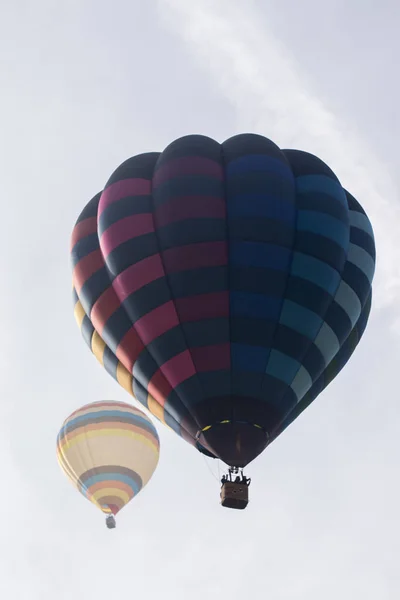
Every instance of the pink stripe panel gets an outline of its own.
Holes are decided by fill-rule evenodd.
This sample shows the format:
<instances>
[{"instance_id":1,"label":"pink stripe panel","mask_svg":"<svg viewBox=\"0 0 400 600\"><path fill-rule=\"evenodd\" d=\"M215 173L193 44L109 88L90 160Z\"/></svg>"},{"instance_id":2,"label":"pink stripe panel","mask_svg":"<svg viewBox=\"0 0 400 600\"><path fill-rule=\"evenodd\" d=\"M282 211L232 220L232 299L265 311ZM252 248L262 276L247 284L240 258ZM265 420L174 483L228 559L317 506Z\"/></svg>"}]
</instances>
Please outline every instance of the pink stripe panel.
<instances>
[{"instance_id":1,"label":"pink stripe panel","mask_svg":"<svg viewBox=\"0 0 400 600\"><path fill-rule=\"evenodd\" d=\"M213 160L207 158L195 156L188 156L172 159L156 169L153 179L153 188L175 177L190 175L204 175L214 177L222 181L223 181L223 169L218 163Z\"/></svg>"},{"instance_id":2,"label":"pink stripe panel","mask_svg":"<svg viewBox=\"0 0 400 600\"><path fill-rule=\"evenodd\" d=\"M127 297L147 284L152 282L164 276L164 271L160 255L156 254L146 258L130 266L114 279L113 283L113 287L122 303Z\"/></svg>"},{"instance_id":3,"label":"pink stripe panel","mask_svg":"<svg viewBox=\"0 0 400 600\"><path fill-rule=\"evenodd\" d=\"M91 276L96 272L104 267L104 261L100 249L99 249L92 252L80 260L76 265L73 271L73 281L78 297L82 287Z\"/></svg>"},{"instance_id":4,"label":"pink stripe panel","mask_svg":"<svg viewBox=\"0 0 400 600\"><path fill-rule=\"evenodd\" d=\"M219 218L224 219L226 215L225 201L222 197L214 196L178 196L158 206L155 212L155 221L158 227L162 227L174 222L195 218Z\"/></svg>"},{"instance_id":5,"label":"pink stripe panel","mask_svg":"<svg viewBox=\"0 0 400 600\"><path fill-rule=\"evenodd\" d=\"M229 370L231 365L230 352L230 343L222 344L202 347L194 347L190 349L191 355L197 372L205 372L223 370Z\"/></svg>"},{"instance_id":6,"label":"pink stripe panel","mask_svg":"<svg viewBox=\"0 0 400 600\"><path fill-rule=\"evenodd\" d=\"M146 179L138 178L133 178L131 179L123 179L112 184L103 191L100 198L98 212L98 217L102 214L107 207L113 203L125 197L141 195L147 195L151 193L151 181Z\"/></svg>"},{"instance_id":7,"label":"pink stripe panel","mask_svg":"<svg viewBox=\"0 0 400 600\"><path fill-rule=\"evenodd\" d=\"M144 344L148 345L155 339L171 329L179 325L178 317L174 305L173 301L170 301L151 311L141 318L135 323L135 327Z\"/></svg>"},{"instance_id":8,"label":"pink stripe panel","mask_svg":"<svg viewBox=\"0 0 400 600\"><path fill-rule=\"evenodd\" d=\"M100 245L104 255L106 257L117 247L126 241L154 231L153 221L153 217L151 213L145 213L143 214L137 214L126 217L118 221L105 230L100 239Z\"/></svg>"},{"instance_id":9,"label":"pink stripe panel","mask_svg":"<svg viewBox=\"0 0 400 600\"><path fill-rule=\"evenodd\" d=\"M133 326L132 326L125 335L119 344L116 353L117 357L130 373L132 373L133 367L139 355L144 348L144 345L137 332Z\"/></svg>"},{"instance_id":10,"label":"pink stripe panel","mask_svg":"<svg viewBox=\"0 0 400 600\"><path fill-rule=\"evenodd\" d=\"M229 292L218 292L216 293L203 294L182 298L175 299L175 304L180 322L197 321L204 319L220 318L229 316Z\"/></svg>"},{"instance_id":11,"label":"pink stripe panel","mask_svg":"<svg viewBox=\"0 0 400 600\"><path fill-rule=\"evenodd\" d=\"M161 406L165 406L165 402L169 395L172 390L172 386L166 379L164 375L161 370L157 370L151 379L147 387L148 392Z\"/></svg>"},{"instance_id":12,"label":"pink stripe panel","mask_svg":"<svg viewBox=\"0 0 400 600\"><path fill-rule=\"evenodd\" d=\"M200 268L227 265L228 260L227 251L227 243L224 241L210 242L191 244L169 249L164 252L162 256L166 272L169 273Z\"/></svg>"},{"instance_id":13,"label":"pink stripe panel","mask_svg":"<svg viewBox=\"0 0 400 600\"><path fill-rule=\"evenodd\" d=\"M173 388L176 388L179 384L188 379L196 374L195 368L189 350L185 350L185 351L175 356L160 366L160 369L169 381Z\"/></svg>"},{"instance_id":14,"label":"pink stripe panel","mask_svg":"<svg viewBox=\"0 0 400 600\"><path fill-rule=\"evenodd\" d=\"M71 235L70 247L71 251L75 245L82 239L97 232L97 217L92 217L84 220L76 224Z\"/></svg>"}]
</instances>

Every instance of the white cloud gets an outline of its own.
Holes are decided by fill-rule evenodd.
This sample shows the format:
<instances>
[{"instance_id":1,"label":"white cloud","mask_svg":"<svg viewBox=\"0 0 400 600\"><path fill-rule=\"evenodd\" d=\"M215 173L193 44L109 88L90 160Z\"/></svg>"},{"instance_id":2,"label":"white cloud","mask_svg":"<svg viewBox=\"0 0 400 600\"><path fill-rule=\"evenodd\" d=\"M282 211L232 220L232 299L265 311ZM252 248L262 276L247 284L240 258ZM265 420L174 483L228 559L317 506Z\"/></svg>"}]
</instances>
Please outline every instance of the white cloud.
<instances>
[{"instance_id":1,"label":"white cloud","mask_svg":"<svg viewBox=\"0 0 400 600\"><path fill-rule=\"evenodd\" d=\"M306 75L293 57L268 28L268 22L260 22L260 16L250 2L236 2L232 0L197 0L196 4L183 0L159 0L160 13L168 24L184 41L213 79L226 99L236 110L238 131L252 130L271 138L282 147L294 147L314 153L331 166L343 184L360 202L368 213L374 228L378 255L375 279L375 306L381 308L393 305L400 293L400 246L398 239L400 228L400 207L397 201L398 192L383 163L357 132L351 130L351 125L332 113L316 96Z\"/></svg>"}]
</instances>

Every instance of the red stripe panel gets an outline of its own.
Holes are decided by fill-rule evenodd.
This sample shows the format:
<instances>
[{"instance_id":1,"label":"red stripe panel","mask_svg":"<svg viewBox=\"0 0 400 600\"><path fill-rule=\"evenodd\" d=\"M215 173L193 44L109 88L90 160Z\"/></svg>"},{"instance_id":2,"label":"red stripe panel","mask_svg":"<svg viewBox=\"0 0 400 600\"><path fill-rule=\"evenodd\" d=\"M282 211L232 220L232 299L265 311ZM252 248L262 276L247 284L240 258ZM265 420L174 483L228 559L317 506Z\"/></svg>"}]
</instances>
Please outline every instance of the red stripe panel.
<instances>
[{"instance_id":1,"label":"red stripe panel","mask_svg":"<svg viewBox=\"0 0 400 600\"><path fill-rule=\"evenodd\" d=\"M122 339L117 348L116 353L117 357L130 373L132 374L133 366L142 350L144 349L144 345L137 332L133 326L131 327Z\"/></svg>"},{"instance_id":2,"label":"red stripe panel","mask_svg":"<svg viewBox=\"0 0 400 600\"><path fill-rule=\"evenodd\" d=\"M153 310L148 313L136 321L135 327L144 344L147 345L155 339L180 324L178 318L173 301L170 301Z\"/></svg>"},{"instance_id":3,"label":"red stripe panel","mask_svg":"<svg viewBox=\"0 0 400 600\"><path fill-rule=\"evenodd\" d=\"M109 205L125 197L141 195L147 195L151 193L151 181L146 179L138 178L134 178L130 179L124 179L116 182L105 189L102 193L99 201L98 216L100 216Z\"/></svg>"},{"instance_id":4,"label":"red stripe panel","mask_svg":"<svg viewBox=\"0 0 400 600\"><path fill-rule=\"evenodd\" d=\"M160 369L172 386L175 389L179 384L188 379L196 374L195 368L189 350L185 350L185 351L175 356L160 366Z\"/></svg>"},{"instance_id":5,"label":"red stripe panel","mask_svg":"<svg viewBox=\"0 0 400 600\"><path fill-rule=\"evenodd\" d=\"M163 252L162 256L166 272L169 273L200 268L227 265L228 260L227 251L227 245L226 241L220 241L216 242L209 242L190 244L169 249Z\"/></svg>"},{"instance_id":6,"label":"red stripe panel","mask_svg":"<svg viewBox=\"0 0 400 600\"><path fill-rule=\"evenodd\" d=\"M153 188L175 177L190 175L207 175L223 181L223 170L220 164L213 160L204 157L192 156L187 156L170 160L157 169L153 178Z\"/></svg>"},{"instance_id":7,"label":"red stripe panel","mask_svg":"<svg viewBox=\"0 0 400 600\"><path fill-rule=\"evenodd\" d=\"M197 321L214 318L227 317L229 316L229 293L227 292L217 292L206 294L201 294L189 297L175 299L175 304L180 322Z\"/></svg>"},{"instance_id":8,"label":"red stripe panel","mask_svg":"<svg viewBox=\"0 0 400 600\"><path fill-rule=\"evenodd\" d=\"M107 321L121 305L129 295L133 293L148 283L164 276L160 255L157 254L147 258L131 266L122 273L113 281L112 286L105 291L99 298L93 306L90 317L95 328L100 335Z\"/></svg>"},{"instance_id":9,"label":"red stripe panel","mask_svg":"<svg viewBox=\"0 0 400 600\"><path fill-rule=\"evenodd\" d=\"M223 370L229 370L231 365L230 350L230 346L229 342L224 344L220 344L202 347L192 347L190 350L193 361L197 372L205 372Z\"/></svg>"},{"instance_id":10,"label":"red stripe panel","mask_svg":"<svg viewBox=\"0 0 400 600\"><path fill-rule=\"evenodd\" d=\"M160 278L164 277L164 271L160 254L155 254L140 261L130 266L114 279L113 283L113 287L122 303L128 296L148 284Z\"/></svg>"},{"instance_id":11,"label":"red stripe panel","mask_svg":"<svg viewBox=\"0 0 400 600\"><path fill-rule=\"evenodd\" d=\"M70 245L70 250L72 250L75 245L82 239L97 232L97 217L90 217L76 224L74 228L71 236Z\"/></svg>"},{"instance_id":12,"label":"red stripe panel","mask_svg":"<svg viewBox=\"0 0 400 600\"><path fill-rule=\"evenodd\" d=\"M116 310L120 307L121 303L113 288L109 287L106 291L103 292L93 306L90 316L90 319L97 332L101 335L104 327L109 318L113 315Z\"/></svg>"},{"instance_id":13,"label":"red stripe panel","mask_svg":"<svg viewBox=\"0 0 400 600\"><path fill-rule=\"evenodd\" d=\"M153 217L151 213L143 213L129 216L122 219L113 224L102 233L100 240L100 245L104 255L106 257L117 247L126 241L149 233L154 232Z\"/></svg>"},{"instance_id":14,"label":"red stripe panel","mask_svg":"<svg viewBox=\"0 0 400 600\"><path fill-rule=\"evenodd\" d=\"M147 391L161 406L165 406L165 402L169 395L172 390L172 386L166 379L164 375L161 370L157 370L151 379L147 387Z\"/></svg>"},{"instance_id":15,"label":"red stripe panel","mask_svg":"<svg viewBox=\"0 0 400 600\"><path fill-rule=\"evenodd\" d=\"M223 198L214 196L181 196L173 198L157 207L155 214L155 221L158 227L162 227L174 222L195 218L219 218L224 219L226 216L225 200Z\"/></svg>"},{"instance_id":16,"label":"red stripe panel","mask_svg":"<svg viewBox=\"0 0 400 600\"><path fill-rule=\"evenodd\" d=\"M76 265L73 271L73 282L78 296L82 287L91 276L97 271L105 267L104 262L102 254L100 249L97 249L86 256L79 261Z\"/></svg>"},{"instance_id":17,"label":"red stripe panel","mask_svg":"<svg viewBox=\"0 0 400 600\"><path fill-rule=\"evenodd\" d=\"M121 508L114 504L109 504L107 505L110 510L115 517L121 509L122 507Z\"/></svg>"}]
</instances>

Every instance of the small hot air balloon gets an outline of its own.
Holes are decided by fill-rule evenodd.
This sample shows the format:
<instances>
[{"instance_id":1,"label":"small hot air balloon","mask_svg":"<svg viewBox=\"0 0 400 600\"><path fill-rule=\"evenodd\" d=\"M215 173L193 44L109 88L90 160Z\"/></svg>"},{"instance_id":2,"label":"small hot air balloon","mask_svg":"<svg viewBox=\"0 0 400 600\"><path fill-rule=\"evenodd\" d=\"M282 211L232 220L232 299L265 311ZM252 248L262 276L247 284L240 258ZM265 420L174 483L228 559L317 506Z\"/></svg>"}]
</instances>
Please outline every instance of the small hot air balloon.
<instances>
[{"instance_id":1,"label":"small hot air balloon","mask_svg":"<svg viewBox=\"0 0 400 600\"><path fill-rule=\"evenodd\" d=\"M322 392L349 360L365 330L370 312L376 248L371 223L358 201L343 187L329 166L317 157L299 150L283 150L262 135L242 134L221 143L204 136L191 135L175 140L164 151L133 156L117 168L101 191L84 208L75 225L71 240L75 315L86 342L108 372L156 416L197 449L230 465L227 489L234 489L240 470L252 461ZM239 482L244 496L238 504L246 505L248 481L244 476Z\"/></svg>"},{"instance_id":2,"label":"small hot air balloon","mask_svg":"<svg viewBox=\"0 0 400 600\"><path fill-rule=\"evenodd\" d=\"M107 515L106 523L108 528L115 528L115 516L147 484L157 466L159 458L159 439L156 429L148 417L141 410L122 402L102 401L86 405L71 414L65 421L57 437L57 457L60 465L67 476L83 495Z\"/></svg>"}]
</instances>

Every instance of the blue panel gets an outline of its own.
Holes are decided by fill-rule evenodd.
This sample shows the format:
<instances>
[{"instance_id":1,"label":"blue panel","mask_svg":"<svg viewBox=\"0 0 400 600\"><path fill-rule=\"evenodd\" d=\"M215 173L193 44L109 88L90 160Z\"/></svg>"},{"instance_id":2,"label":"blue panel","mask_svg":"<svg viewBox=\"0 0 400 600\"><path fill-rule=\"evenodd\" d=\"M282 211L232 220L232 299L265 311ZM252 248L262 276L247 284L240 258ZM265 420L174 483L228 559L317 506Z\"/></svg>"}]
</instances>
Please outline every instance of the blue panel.
<instances>
[{"instance_id":1,"label":"blue panel","mask_svg":"<svg viewBox=\"0 0 400 600\"><path fill-rule=\"evenodd\" d=\"M376 254L375 247L373 238L368 234L364 231L360 229L355 227L351 227L350 232L350 241L351 243L364 249L373 259L375 262Z\"/></svg>"},{"instance_id":2,"label":"blue panel","mask_svg":"<svg viewBox=\"0 0 400 600\"><path fill-rule=\"evenodd\" d=\"M338 272L327 264L309 255L297 252L295 252L293 256L293 260L291 268L291 274L311 282L323 289L333 296L338 288L341 278Z\"/></svg>"},{"instance_id":3,"label":"blue panel","mask_svg":"<svg viewBox=\"0 0 400 600\"><path fill-rule=\"evenodd\" d=\"M106 346L103 353L103 365L105 370L118 382L117 376L117 372L119 361L115 354L108 346Z\"/></svg>"},{"instance_id":4,"label":"blue panel","mask_svg":"<svg viewBox=\"0 0 400 600\"><path fill-rule=\"evenodd\" d=\"M123 306L119 306L107 321L104 326L101 337L114 354L116 354L119 344L126 334L132 327L132 323Z\"/></svg>"},{"instance_id":5,"label":"blue panel","mask_svg":"<svg viewBox=\"0 0 400 600\"><path fill-rule=\"evenodd\" d=\"M264 371L266 360L264 362L264 368L258 372L253 371L253 372L241 370L240 371L236 370L232 372L231 376L232 388L232 395L237 396L256 398L264 402L266 399L262 389L263 381L265 376ZM244 399L242 402L236 402L235 411L236 415L241 414L242 415L246 413L246 403ZM250 412L254 415L253 411L248 411Z\"/></svg>"},{"instance_id":6,"label":"blue panel","mask_svg":"<svg viewBox=\"0 0 400 600\"><path fill-rule=\"evenodd\" d=\"M280 323L285 325L306 336L312 341L314 340L323 322L319 316L313 312L289 300L285 300L283 306L280 318Z\"/></svg>"},{"instance_id":7,"label":"blue panel","mask_svg":"<svg viewBox=\"0 0 400 600\"><path fill-rule=\"evenodd\" d=\"M361 303L363 305L371 290L371 285L369 281L362 271L351 262L347 261L344 268L342 276L342 280L346 282L349 286L357 295Z\"/></svg>"},{"instance_id":8,"label":"blue panel","mask_svg":"<svg viewBox=\"0 0 400 600\"><path fill-rule=\"evenodd\" d=\"M299 401L300 401L307 392L312 386L312 379L308 371L301 364L301 366L294 379L291 385L291 387L296 395Z\"/></svg>"},{"instance_id":9,"label":"blue panel","mask_svg":"<svg viewBox=\"0 0 400 600\"><path fill-rule=\"evenodd\" d=\"M237 266L249 266L274 269L284 271L288 269L292 252L289 248L282 246L260 242L240 241L232 241L229 246L230 260L230 264Z\"/></svg>"},{"instance_id":10,"label":"blue panel","mask_svg":"<svg viewBox=\"0 0 400 600\"><path fill-rule=\"evenodd\" d=\"M326 214L313 211L298 210L297 227L298 231L306 231L323 236L336 242L342 248L347 251L349 243L349 227L342 222Z\"/></svg>"},{"instance_id":11,"label":"blue panel","mask_svg":"<svg viewBox=\"0 0 400 600\"><path fill-rule=\"evenodd\" d=\"M375 269L375 262L369 253L368 253L362 248L354 244L350 244L347 259L355 265L365 274L371 284Z\"/></svg>"},{"instance_id":12,"label":"blue panel","mask_svg":"<svg viewBox=\"0 0 400 600\"><path fill-rule=\"evenodd\" d=\"M149 382L157 370L158 370L158 366L154 358L150 353L147 347L142 349L134 364L132 372L133 376L140 385L146 390Z\"/></svg>"},{"instance_id":13,"label":"blue panel","mask_svg":"<svg viewBox=\"0 0 400 600\"><path fill-rule=\"evenodd\" d=\"M81 333L84 340L90 349L91 351L92 349L92 338L95 330L93 325L89 318L88 318L86 314L85 315L82 322L81 329Z\"/></svg>"},{"instance_id":14,"label":"blue panel","mask_svg":"<svg viewBox=\"0 0 400 600\"><path fill-rule=\"evenodd\" d=\"M340 344L338 339L335 333L329 325L325 322L324 322L316 338L314 343L320 351L324 358L326 366L340 349Z\"/></svg>"},{"instance_id":15,"label":"blue panel","mask_svg":"<svg viewBox=\"0 0 400 600\"><path fill-rule=\"evenodd\" d=\"M269 353L269 349L263 347L234 343L231 346L231 351L232 369L254 372L265 372L265 370Z\"/></svg>"},{"instance_id":16,"label":"blue panel","mask_svg":"<svg viewBox=\"0 0 400 600\"><path fill-rule=\"evenodd\" d=\"M335 296L335 302L341 306L348 316L354 326L356 322L360 315L362 306L360 300L358 296L352 288L344 281L342 281L337 292Z\"/></svg>"},{"instance_id":17,"label":"blue panel","mask_svg":"<svg viewBox=\"0 0 400 600\"><path fill-rule=\"evenodd\" d=\"M180 424L177 422L166 408L164 405L164 418L165 424L169 426L172 430L180 436L182 436L182 432Z\"/></svg>"},{"instance_id":18,"label":"blue panel","mask_svg":"<svg viewBox=\"0 0 400 600\"><path fill-rule=\"evenodd\" d=\"M86 491L91 486L99 482L106 481L119 481L127 484L133 491L135 495L141 490L141 486L132 478L126 475L115 473L109 472L111 473L102 473L91 477L85 481L81 488Z\"/></svg>"},{"instance_id":19,"label":"blue panel","mask_svg":"<svg viewBox=\"0 0 400 600\"><path fill-rule=\"evenodd\" d=\"M231 376L232 374L230 370L223 370L219 371L214 371L198 373L197 376L201 386L202 393L200 401L203 399L218 396L227 396L231 394Z\"/></svg>"},{"instance_id":20,"label":"blue panel","mask_svg":"<svg viewBox=\"0 0 400 600\"><path fill-rule=\"evenodd\" d=\"M271 375L289 385L290 385L299 369L300 369L301 363L285 354L274 349L272 349L270 355L266 371L266 373Z\"/></svg>"},{"instance_id":21,"label":"blue panel","mask_svg":"<svg viewBox=\"0 0 400 600\"><path fill-rule=\"evenodd\" d=\"M352 323L347 313L337 302L333 301L329 306L329 308L324 317L325 322L327 323L334 332L337 337L339 341L339 345L341 345L347 337L352 328Z\"/></svg>"},{"instance_id":22,"label":"blue panel","mask_svg":"<svg viewBox=\"0 0 400 600\"><path fill-rule=\"evenodd\" d=\"M298 193L304 194L312 192L318 192L329 195L337 200L347 207L348 205L345 193L340 183L327 176L321 175L304 175L296 178L296 188Z\"/></svg>"},{"instance_id":23,"label":"blue panel","mask_svg":"<svg viewBox=\"0 0 400 600\"><path fill-rule=\"evenodd\" d=\"M283 160L277 159L265 154L247 154L229 162L226 168L226 174L229 176L241 173L246 173L250 171L269 171L278 176L290 179L294 179L290 166Z\"/></svg>"},{"instance_id":24,"label":"blue panel","mask_svg":"<svg viewBox=\"0 0 400 600\"><path fill-rule=\"evenodd\" d=\"M132 384L132 390L134 394L135 399L141 403L141 404L147 408L148 408L148 393L146 388L139 382L133 377Z\"/></svg>"},{"instance_id":25,"label":"blue panel","mask_svg":"<svg viewBox=\"0 0 400 600\"><path fill-rule=\"evenodd\" d=\"M279 316L282 302L281 297L270 296L246 292L230 292L230 312L232 316L248 317L255 318L263 318L273 320L277 320Z\"/></svg>"},{"instance_id":26,"label":"blue panel","mask_svg":"<svg viewBox=\"0 0 400 600\"><path fill-rule=\"evenodd\" d=\"M350 211L349 215L350 219L350 223L352 227L358 228L369 234L374 240L374 236L371 224L369 220L365 214L355 211Z\"/></svg>"},{"instance_id":27,"label":"blue panel","mask_svg":"<svg viewBox=\"0 0 400 600\"><path fill-rule=\"evenodd\" d=\"M178 175L174 178L171 178L157 186L157 193L153 195L154 204L157 207L169 201L174 198L185 196L221 196L223 188L223 182L214 177L203 175Z\"/></svg>"},{"instance_id":28,"label":"blue panel","mask_svg":"<svg viewBox=\"0 0 400 600\"><path fill-rule=\"evenodd\" d=\"M102 267L91 275L85 282L81 288L79 295L81 303L87 315L90 315L92 308L101 295L110 287L110 277L106 267Z\"/></svg>"},{"instance_id":29,"label":"blue panel","mask_svg":"<svg viewBox=\"0 0 400 600\"><path fill-rule=\"evenodd\" d=\"M97 232L81 239L77 242L71 251L72 264L74 268L79 261L87 256L93 252L99 249L99 240Z\"/></svg>"},{"instance_id":30,"label":"blue panel","mask_svg":"<svg viewBox=\"0 0 400 600\"><path fill-rule=\"evenodd\" d=\"M296 209L293 203L287 199L287 194L282 198L264 193L251 193L236 195L232 193L229 197L228 208L228 214L230 217L251 216L257 217L258 216L283 221L289 223L294 223L296 213Z\"/></svg>"},{"instance_id":31,"label":"blue panel","mask_svg":"<svg viewBox=\"0 0 400 600\"><path fill-rule=\"evenodd\" d=\"M148 420L138 415L121 410L101 410L82 415L75 418L68 422L67 431L71 429L76 425L83 425L92 423L95 418L120 418L122 422L128 422L139 427L142 427L147 430L151 429L151 426Z\"/></svg>"}]
</instances>

